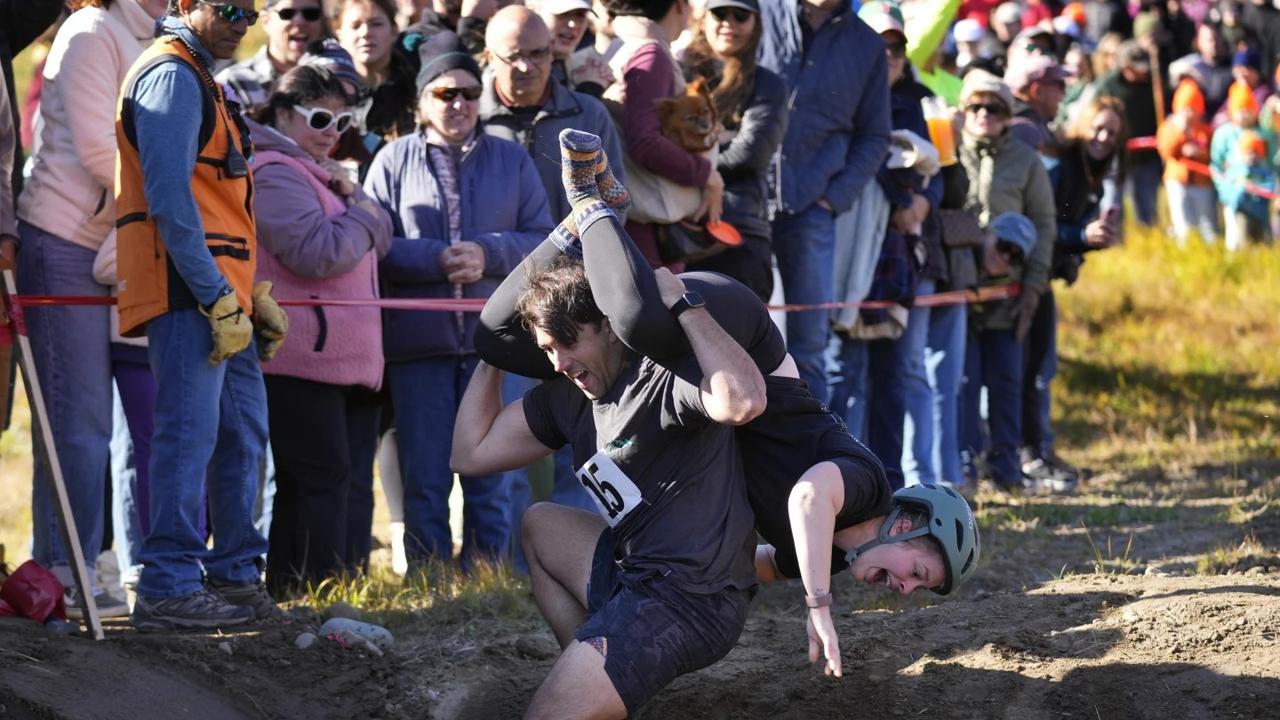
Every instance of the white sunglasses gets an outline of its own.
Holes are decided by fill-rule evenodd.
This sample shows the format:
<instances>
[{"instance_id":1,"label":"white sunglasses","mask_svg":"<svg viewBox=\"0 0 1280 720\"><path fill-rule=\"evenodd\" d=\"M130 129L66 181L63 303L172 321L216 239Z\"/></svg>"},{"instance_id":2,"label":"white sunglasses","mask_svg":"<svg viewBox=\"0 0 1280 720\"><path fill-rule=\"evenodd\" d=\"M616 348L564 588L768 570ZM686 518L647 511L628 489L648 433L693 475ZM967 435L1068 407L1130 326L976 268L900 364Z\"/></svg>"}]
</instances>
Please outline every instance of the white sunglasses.
<instances>
[{"instance_id":1,"label":"white sunglasses","mask_svg":"<svg viewBox=\"0 0 1280 720\"><path fill-rule=\"evenodd\" d=\"M336 124L338 133L344 133L352 124L354 120L354 114L348 111L335 115L332 111L322 108L308 108L298 105L294 105L293 110L306 118L307 124L311 129L321 132L327 131Z\"/></svg>"}]
</instances>

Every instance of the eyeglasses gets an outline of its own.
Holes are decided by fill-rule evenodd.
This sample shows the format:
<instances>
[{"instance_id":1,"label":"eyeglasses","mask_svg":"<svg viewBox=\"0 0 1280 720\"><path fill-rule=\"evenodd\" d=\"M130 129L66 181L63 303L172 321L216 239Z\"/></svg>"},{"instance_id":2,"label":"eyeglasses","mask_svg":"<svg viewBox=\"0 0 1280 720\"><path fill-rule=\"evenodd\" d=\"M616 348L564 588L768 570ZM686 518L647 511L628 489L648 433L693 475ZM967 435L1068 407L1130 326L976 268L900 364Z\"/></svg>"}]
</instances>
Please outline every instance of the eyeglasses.
<instances>
[{"instance_id":1,"label":"eyeglasses","mask_svg":"<svg viewBox=\"0 0 1280 720\"><path fill-rule=\"evenodd\" d=\"M335 115L332 111L322 108L308 108L298 105L294 105L293 110L306 118L308 126L315 131L324 132L335 126L339 134L344 133L352 124L354 120L354 114L348 111Z\"/></svg>"},{"instance_id":2,"label":"eyeglasses","mask_svg":"<svg viewBox=\"0 0 1280 720\"><path fill-rule=\"evenodd\" d=\"M452 103L460 96L465 100L471 102L477 101L481 96L482 92L482 88L478 86L471 86L469 87L436 87L431 89L431 93L434 98L446 103Z\"/></svg>"},{"instance_id":3,"label":"eyeglasses","mask_svg":"<svg viewBox=\"0 0 1280 720\"><path fill-rule=\"evenodd\" d=\"M206 0L198 0L203 4L215 9L217 13L222 19L230 24L234 24L246 20L248 25L255 25L258 19L260 14L257 10L247 10L226 2L219 3Z\"/></svg>"},{"instance_id":4,"label":"eyeglasses","mask_svg":"<svg viewBox=\"0 0 1280 720\"><path fill-rule=\"evenodd\" d=\"M886 49L889 55L896 59L901 59L906 56L907 48L907 43L904 41L896 41L894 42L886 43Z\"/></svg>"},{"instance_id":5,"label":"eyeglasses","mask_svg":"<svg viewBox=\"0 0 1280 720\"><path fill-rule=\"evenodd\" d=\"M280 19L287 22L292 20L296 16L300 14L303 20L307 22L315 22L320 20L323 15L323 11L321 7L314 7L298 8L288 7L279 9L274 11Z\"/></svg>"},{"instance_id":6,"label":"eyeglasses","mask_svg":"<svg viewBox=\"0 0 1280 720\"><path fill-rule=\"evenodd\" d=\"M492 50L489 52L497 59L510 66L518 62L523 61L526 66L530 66L542 64L550 59L552 54L550 46L532 50L514 53L508 56L504 56Z\"/></svg>"},{"instance_id":7,"label":"eyeglasses","mask_svg":"<svg viewBox=\"0 0 1280 720\"><path fill-rule=\"evenodd\" d=\"M737 24L742 24L747 22L751 18L752 13L746 9L735 7L718 7L709 11L715 19L719 21L731 21Z\"/></svg>"},{"instance_id":8,"label":"eyeglasses","mask_svg":"<svg viewBox=\"0 0 1280 720\"><path fill-rule=\"evenodd\" d=\"M1006 112L1005 106L995 103L973 103L966 106L966 111L971 114L977 114L981 111L985 111L987 114L995 116L1004 116Z\"/></svg>"}]
</instances>

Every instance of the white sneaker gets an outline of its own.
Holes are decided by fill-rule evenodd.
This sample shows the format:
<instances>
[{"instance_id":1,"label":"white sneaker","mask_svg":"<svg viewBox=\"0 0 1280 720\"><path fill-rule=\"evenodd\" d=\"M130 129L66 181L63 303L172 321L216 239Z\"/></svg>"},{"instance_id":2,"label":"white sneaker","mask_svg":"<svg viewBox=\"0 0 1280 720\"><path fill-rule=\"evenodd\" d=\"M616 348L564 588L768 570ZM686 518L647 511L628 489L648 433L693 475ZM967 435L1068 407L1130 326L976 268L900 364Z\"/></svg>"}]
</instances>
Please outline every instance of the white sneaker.
<instances>
[{"instance_id":1,"label":"white sneaker","mask_svg":"<svg viewBox=\"0 0 1280 720\"><path fill-rule=\"evenodd\" d=\"M402 577L406 575L408 570L407 558L405 548L404 536L405 532L405 524L402 522L391 522L389 526L391 538L392 558L392 569L397 575Z\"/></svg>"},{"instance_id":2,"label":"white sneaker","mask_svg":"<svg viewBox=\"0 0 1280 720\"><path fill-rule=\"evenodd\" d=\"M124 618L129 616L130 612L128 603L113 596L105 590L99 590L94 599L100 619ZM64 600L67 618L73 620L84 620L84 610L80 607L79 592L75 587L65 588L64 595Z\"/></svg>"}]
</instances>

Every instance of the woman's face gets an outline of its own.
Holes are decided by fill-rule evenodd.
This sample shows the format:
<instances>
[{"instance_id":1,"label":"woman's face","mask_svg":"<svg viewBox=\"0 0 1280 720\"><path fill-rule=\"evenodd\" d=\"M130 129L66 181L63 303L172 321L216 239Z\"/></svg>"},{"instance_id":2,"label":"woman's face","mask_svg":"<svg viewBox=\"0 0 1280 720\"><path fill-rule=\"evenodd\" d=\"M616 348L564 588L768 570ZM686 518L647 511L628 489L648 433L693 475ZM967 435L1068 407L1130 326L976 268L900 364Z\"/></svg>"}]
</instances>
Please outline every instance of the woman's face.
<instances>
[{"instance_id":1,"label":"woman's face","mask_svg":"<svg viewBox=\"0 0 1280 720\"><path fill-rule=\"evenodd\" d=\"M313 114L310 118L294 109L285 109L278 111L276 119L276 128L296 143L314 160L321 161L328 157L336 145L341 134L337 128L337 119L340 114L351 112L344 100L336 97L328 97L309 102L301 106L307 109L323 110L328 113ZM317 130L313 125L325 125L327 120L327 127Z\"/></svg>"},{"instance_id":2,"label":"woman's face","mask_svg":"<svg viewBox=\"0 0 1280 720\"><path fill-rule=\"evenodd\" d=\"M758 19L755 13L736 7L723 7L705 12L703 20L703 32L712 51L722 58L738 56L748 45Z\"/></svg>"},{"instance_id":3,"label":"woman's face","mask_svg":"<svg viewBox=\"0 0 1280 720\"><path fill-rule=\"evenodd\" d=\"M383 68L388 63L396 32L393 20L385 15L381 9L371 3L358 2L348 4L340 19L338 31L338 39L343 48L349 52L359 68Z\"/></svg>"},{"instance_id":4,"label":"woman's face","mask_svg":"<svg viewBox=\"0 0 1280 720\"><path fill-rule=\"evenodd\" d=\"M479 81L467 71L455 68L439 76L424 89L419 99L419 111L422 122L432 128L451 144L462 144L471 134L477 126L479 99L469 100L461 93L452 91L470 89L477 92L481 87Z\"/></svg>"},{"instance_id":5,"label":"woman's face","mask_svg":"<svg viewBox=\"0 0 1280 720\"><path fill-rule=\"evenodd\" d=\"M907 42L905 36L895 30L886 30L880 34L886 46L888 77L889 86L893 86L904 74L906 63L906 52Z\"/></svg>"},{"instance_id":6,"label":"woman's face","mask_svg":"<svg viewBox=\"0 0 1280 720\"><path fill-rule=\"evenodd\" d=\"M990 93L975 93L969 100L965 110L965 132L976 137L992 139L998 137L1003 134L1007 127L1009 120L1007 109L999 97Z\"/></svg>"},{"instance_id":7,"label":"woman's face","mask_svg":"<svg viewBox=\"0 0 1280 720\"><path fill-rule=\"evenodd\" d=\"M1112 156L1116 150L1122 124L1120 117L1113 111L1109 109L1104 109L1096 114L1091 124L1086 149L1090 157L1095 160L1104 160Z\"/></svg>"}]
</instances>

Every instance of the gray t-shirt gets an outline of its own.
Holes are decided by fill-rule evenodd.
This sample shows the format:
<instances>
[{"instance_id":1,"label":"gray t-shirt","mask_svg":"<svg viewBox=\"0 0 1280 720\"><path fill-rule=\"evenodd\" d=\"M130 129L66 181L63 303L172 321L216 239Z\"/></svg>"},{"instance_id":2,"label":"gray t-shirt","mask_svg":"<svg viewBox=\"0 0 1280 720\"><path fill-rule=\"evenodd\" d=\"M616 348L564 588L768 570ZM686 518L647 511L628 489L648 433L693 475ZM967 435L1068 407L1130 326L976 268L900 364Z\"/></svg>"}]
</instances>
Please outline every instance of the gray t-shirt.
<instances>
[{"instance_id":1,"label":"gray t-shirt","mask_svg":"<svg viewBox=\"0 0 1280 720\"><path fill-rule=\"evenodd\" d=\"M747 498L742 468L734 443L733 429L708 419L698 387L645 358L633 357L606 395L593 403L565 377L545 382L525 395L523 405L529 427L540 442L553 449L572 444L578 479L589 492L618 539L615 559L626 573L662 573L684 590L708 594L729 587L744 589L754 585L754 519Z\"/></svg>"}]
</instances>

